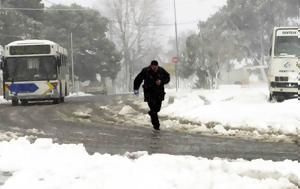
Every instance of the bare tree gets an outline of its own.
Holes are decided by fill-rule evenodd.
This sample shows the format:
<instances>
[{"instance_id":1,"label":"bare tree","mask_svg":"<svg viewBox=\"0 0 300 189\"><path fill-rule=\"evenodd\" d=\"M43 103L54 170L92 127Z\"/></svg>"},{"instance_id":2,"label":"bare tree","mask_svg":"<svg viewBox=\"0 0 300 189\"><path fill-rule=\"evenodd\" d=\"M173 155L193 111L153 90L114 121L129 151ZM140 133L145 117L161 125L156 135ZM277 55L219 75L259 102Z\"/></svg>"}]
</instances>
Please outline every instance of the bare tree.
<instances>
[{"instance_id":1,"label":"bare tree","mask_svg":"<svg viewBox=\"0 0 300 189\"><path fill-rule=\"evenodd\" d=\"M109 36L111 40L113 40L123 53L123 59L125 75L126 84L130 92L132 90L133 74L145 64L145 60L151 53L151 51L156 49L159 44L158 42L154 42L157 40L157 27L155 27L160 20L158 4L158 0L101 0L105 2L105 13L110 20Z\"/></svg>"}]
</instances>

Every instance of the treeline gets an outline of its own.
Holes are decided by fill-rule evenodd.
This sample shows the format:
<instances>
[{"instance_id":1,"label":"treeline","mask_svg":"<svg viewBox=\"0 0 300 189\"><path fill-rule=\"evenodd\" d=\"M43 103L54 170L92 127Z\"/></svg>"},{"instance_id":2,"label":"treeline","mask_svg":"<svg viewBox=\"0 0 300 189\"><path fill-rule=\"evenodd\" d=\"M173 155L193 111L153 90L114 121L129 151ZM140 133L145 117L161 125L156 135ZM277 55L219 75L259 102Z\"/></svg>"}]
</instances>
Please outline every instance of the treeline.
<instances>
[{"instance_id":1,"label":"treeline","mask_svg":"<svg viewBox=\"0 0 300 189\"><path fill-rule=\"evenodd\" d=\"M265 57L267 57L271 43L271 35L274 26L284 26L297 25L298 9L300 2L299 0L287 0L283 1L279 0L228 0L226 5L206 21L198 23L199 29L198 34L190 35L186 41L186 45L181 54L182 63L180 69L181 76L186 78L192 75L197 75L198 79L196 83L196 87L205 88L212 87L214 80L220 77L219 70L230 70L233 66L230 62L233 60L240 61L244 59L248 60L256 65L265 64Z\"/></svg>"},{"instance_id":2,"label":"treeline","mask_svg":"<svg viewBox=\"0 0 300 189\"><path fill-rule=\"evenodd\" d=\"M0 10L0 45L4 46L10 42L17 40L28 39L47 39L58 43L67 49L70 55L71 32L73 36L73 44L75 75L77 75L81 81L88 80L95 81L97 72L103 77L110 77L113 81L116 77L120 69L121 53L117 51L115 45L106 37L106 33L108 30L108 19L104 17L96 10L85 8L75 4L70 6L57 5L44 9L44 6L41 2L41 0L25 0L21 1L17 0L2 0L1 6L4 8Z\"/></svg>"}]
</instances>

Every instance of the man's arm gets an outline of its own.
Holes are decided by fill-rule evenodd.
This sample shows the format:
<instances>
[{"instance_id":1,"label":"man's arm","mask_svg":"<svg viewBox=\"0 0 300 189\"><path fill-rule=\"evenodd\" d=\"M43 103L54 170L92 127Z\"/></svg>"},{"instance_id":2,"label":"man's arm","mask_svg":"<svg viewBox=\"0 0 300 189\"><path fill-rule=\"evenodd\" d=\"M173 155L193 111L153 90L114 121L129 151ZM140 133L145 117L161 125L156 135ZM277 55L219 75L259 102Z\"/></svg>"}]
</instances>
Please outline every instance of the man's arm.
<instances>
[{"instance_id":1,"label":"man's arm","mask_svg":"<svg viewBox=\"0 0 300 189\"><path fill-rule=\"evenodd\" d=\"M168 84L170 80L170 75L169 74L165 69L161 68L162 70L162 75L161 80L162 84Z\"/></svg>"},{"instance_id":2,"label":"man's arm","mask_svg":"<svg viewBox=\"0 0 300 189\"><path fill-rule=\"evenodd\" d=\"M134 80L134 88L132 89L136 90L139 90L139 88L144 79L144 68L136 77Z\"/></svg>"}]
</instances>

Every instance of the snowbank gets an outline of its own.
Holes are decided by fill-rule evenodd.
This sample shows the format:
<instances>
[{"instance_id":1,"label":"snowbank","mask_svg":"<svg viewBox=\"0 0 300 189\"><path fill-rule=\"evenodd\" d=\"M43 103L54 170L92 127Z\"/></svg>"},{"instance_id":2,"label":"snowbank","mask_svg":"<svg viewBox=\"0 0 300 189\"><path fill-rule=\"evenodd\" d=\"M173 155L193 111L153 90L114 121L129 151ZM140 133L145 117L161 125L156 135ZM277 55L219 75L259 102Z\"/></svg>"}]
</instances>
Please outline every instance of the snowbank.
<instances>
[{"instance_id":1,"label":"snowbank","mask_svg":"<svg viewBox=\"0 0 300 189\"><path fill-rule=\"evenodd\" d=\"M0 104L6 104L10 102L6 100L5 100L2 95L1 97L0 95Z\"/></svg>"},{"instance_id":2,"label":"snowbank","mask_svg":"<svg viewBox=\"0 0 300 189\"><path fill-rule=\"evenodd\" d=\"M164 104L161 113L161 115L174 118L188 120L195 123L203 123L216 122L219 127L223 127L222 131L226 132L230 129L241 130L256 131L260 133L279 134L290 135L300 135L300 102L296 99L284 101L283 103L272 103L268 102L268 88L264 85L248 86L244 87L236 85L237 86L224 86L217 90L189 90L176 92L172 91L168 91L168 95L175 99L173 104Z\"/></svg>"},{"instance_id":3,"label":"snowbank","mask_svg":"<svg viewBox=\"0 0 300 189\"><path fill-rule=\"evenodd\" d=\"M32 144L24 138L20 138L9 142L0 142L0 181L2 179L4 183L0 188L5 189L27 188L36 189L44 188L55 189L65 188L114 189L124 188L137 189L180 189L195 188L212 189L223 188L238 189L249 188L296 189L300 184L300 166L299 162L286 160L282 162L276 162L260 160L247 161L243 160L233 160L215 159L211 160L199 157L185 156L176 156L161 154L149 155L145 152L127 153L123 155L96 154L90 155L87 153L82 145L65 145L53 144L50 139L38 139Z\"/></svg>"}]
</instances>

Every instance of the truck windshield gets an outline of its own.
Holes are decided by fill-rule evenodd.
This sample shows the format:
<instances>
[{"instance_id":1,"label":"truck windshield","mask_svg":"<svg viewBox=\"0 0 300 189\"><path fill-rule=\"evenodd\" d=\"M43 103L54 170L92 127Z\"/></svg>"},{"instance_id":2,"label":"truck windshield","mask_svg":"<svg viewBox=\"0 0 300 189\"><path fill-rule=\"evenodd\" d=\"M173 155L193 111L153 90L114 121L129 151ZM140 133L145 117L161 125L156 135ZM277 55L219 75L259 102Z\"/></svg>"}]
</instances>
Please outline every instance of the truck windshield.
<instances>
[{"instance_id":1,"label":"truck windshield","mask_svg":"<svg viewBox=\"0 0 300 189\"><path fill-rule=\"evenodd\" d=\"M296 36L277 36L276 38L274 51L274 55L277 56L287 56L287 55L299 57L300 55L300 39Z\"/></svg>"},{"instance_id":2,"label":"truck windshield","mask_svg":"<svg viewBox=\"0 0 300 189\"><path fill-rule=\"evenodd\" d=\"M7 81L31 81L52 80L57 79L57 65L54 57L16 57L14 58L7 58L7 59L4 70L4 79Z\"/></svg>"}]
</instances>

